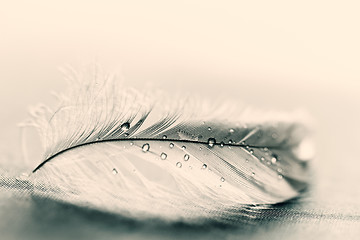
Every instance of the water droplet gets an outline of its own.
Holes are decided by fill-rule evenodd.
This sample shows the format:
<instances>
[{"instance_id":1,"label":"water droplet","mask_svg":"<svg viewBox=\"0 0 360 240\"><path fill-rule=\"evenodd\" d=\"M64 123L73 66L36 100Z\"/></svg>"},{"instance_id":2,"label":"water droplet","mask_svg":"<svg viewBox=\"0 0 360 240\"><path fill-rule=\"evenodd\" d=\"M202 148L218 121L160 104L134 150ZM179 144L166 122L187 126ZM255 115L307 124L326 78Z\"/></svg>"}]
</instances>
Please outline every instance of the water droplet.
<instances>
[{"instance_id":1,"label":"water droplet","mask_svg":"<svg viewBox=\"0 0 360 240\"><path fill-rule=\"evenodd\" d=\"M183 151L184 150L186 149L186 146L183 146L181 147Z\"/></svg>"},{"instance_id":2,"label":"water droplet","mask_svg":"<svg viewBox=\"0 0 360 240\"><path fill-rule=\"evenodd\" d=\"M263 157L261 157L260 160L263 161L266 159Z\"/></svg>"},{"instance_id":3,"label":"water droplet","mask_svg":"<svg viewBox=\"0 0 360 240\"><path fill-rule=\"evenodd\" d=\"M277 170L280 174L283 170L282 168L278 168Z\"/></svg>"},{"instance_id":4,"label":"water droplet","mask_svg":"<svg viewBox=\"0 0 360 240\"><path fill-rule=\"evenodd\" d=\"M250 154L253 154L255 152L253 151L255 150L251 149L249 150Z\"/></svg>"},{"instance_id":5,"label":"water droplet","mask_svg":"<svg viewBox=\"0 0 360 240\"><path fill-rule=\"evenodd\" d=\"M202 169L206 169L207 168L207 164L203 164L202 167Z\"/></svg>"},{"instance_id":6,"label":"water droplet","mask_svg":"<svg viewBox=\"0 0 360 240\"><path fill-rule=\"evenodd\" d=\"M242 140L241 145L245 145L245 141L243 141Z\"/></svg>"},{"instance_id":7,"label":"water droplet","mask_svg":"<svg viewBox=\"0 0 360 240\"><path fill-rule=\"evenodd\" d=\"M199 147L200 152L202 149L202 147Z\"/></svg>"},{"instance_id":8,"label":"water droplet","mask_svg":"<svg viewBox=\"0 0 360 240\"><path fill-rule=\"evenodd\" d=\"M151 146L147 143L142 146L142 151L145 152L149 151L150 147Z\"/></svg>"},{"instance_id":9,"label":"water droplet","mask_svg":"<svg viewBox=\"0 0 360 240\"><path fill-rule=\"evenodd\" d=\"M267 152L269 150L267 149L269 148L265 147L264 146L263 151Z\"/></svg>"},{"instance_id":10,"label":"water droplet","mask_svg":"<svg viewBox=\"0 0 360 240\"><path fill-rule=\"evenodd\" d=\"M185 154L184 157L184 161L188 161L190 157L188 154Z\"/></svg>"},{"instance_id":11,"label":"water droplet","mask_svg":"<svg viewBox=\"0 0 360 240\"><path fill-rule=\"evenodd\" d=\"M209 138L208 141L209 148L210 146L211 148L215 145L216 141L214 138Z\"/></svg>"},{"instance_id":12,"label":"water droplet","mask_svg":"<svg viewBox=\"0 0 360 240\"><path fill-rule=\"evenodd\" d=\"M252 175L253 178L255 175L255 173L253 171L251 175Z\"/></svg>"},{"instance_id":13,"label":"water droplet","mask_svg":"<svg viewBox=\"0 0 360 240\"><path fill-rule=\"evenodd\" d=\"M231 128L229 131L230 133L234 133L234 129Z\"/></svg>"},{"instance_id":14,"label":"water droplet","mask_svg":"<svg viewBox=\"0 0 360 240\"><path fill-rule=\"evenodd\" d=\"M124 136L127 137L129 136L129 133L125 133Z\"/></svg>"},{"instance_id":15,"label":"water droplet","mask_svg":"<svg viewBox=\"0 0 360 240\"><path fill-rule=\"evenodd\" d=\"M173 148L174 146L173 142L172 144L171 142L169 145L170 148Z\"/></svg>"},{"instance_id":16,"label":"water droplet","mask_svg":"<svg viewBox=\"0 0 360 240\"><path fill-rule=\"evenodd\" d=\"M164 134L162 138L164 139L167 139L167 136L165 135Z\"/></svg>"},{"instance_id":17,"label":"water droplet","mask_svg":"<svg viewBox=\"0 0 360 240\"><path fill-rule=\"evenodd\" d=\"M225 182L225 178L222 177L220 178L221 182Z\"/></svg>"},{"instance_id":18,"label":"water droplet","mask_svg":"<svg viewBox=\"0 0 360 240\"><path fill-rule=\"evenodd\" d=\"M271 163L274 164L276 164L277 160L277 159L274 155L271 159Z\"/></svg>"},{"instance_id":19,"label":"water droplet","mask_svg":"<svg viewBox=\"0 0 360 240\"><path fill-rule=\"evenodd\" d=\"M220 143L220 147L224 147L225 143L223 141Z\"/></svg>"},{"instance_id":20,"label":"water droplet","mask_svg":"<svg viewBox=\"0 0 360 240\"><path fill-rule=\"evenodd\" d=\"M234 141L230 139L228 142L230 144L234 143L232 142Z\"/></svg>"},{"instance_id":21,"label":"water droplet","mask_svg":"<svg viewBox=\"0 0 360 240\"><path fill-rule=\"evenodd\" d=\"M125 131L129 130L130 126L130 125L127 121L125 124L124 122L121 126L121 130L123 131Z\"/></svg>"},{"instance_id":22,"label":"water droplet","mask_svg":"<svg viewBox=\"0 0 360 240\"><path fill-rule=\"evenodd\" d=\"M246 149L249 149L249 145L246 145Z\"/></svg>"},{"instance_id":23,"label":"water droplet","mask_svg":"<svg viewBox=\"0 0 360 240\"><path fill-rule=\"evenodd\" d=\"M181 162L177 162L176 165L179 169L180 168L182 167L182 163Z\"/></svg>"},{"instance_id":24,"label":"water droplet","mask_svg":"<svg viewBox=\"0 0 360 240\"><path fill-rule=\"evenodd\" d=\"M281 179L279 180L283 179L283 175L279 174L278 177L278 179Z\"/></svg>"},{"instance_id":25,"label":"water droplet","mask_svg":"<svg viewBox=\"0 0 360 240\"><path fill-rule=\"evenodd\" d=\"M118 172L114 167L112 170L112 174L114 175L118 174Z\"/></svg>"},{"instance_id":26,"label":"water droplet","mask_svg":"<svg viewBox=\"0 0 360 240\"><path fill-rule=\"evenodd\" d=\"M135 144L132 142L129 143L131 147L132 146Z\"/></svg>"},{"instance_id":27,"label":"water droplet","mask_svg":"<svg viewBox=\"0 0 360 240\"><path fill-rule=\"evenodd\" d=\"M160 158L163 160L165 160L167 158L167 154L163 152L160 154Z\"/></svg>"},{"instance_id":28,"label":"water droplet","mask_svg":"<svg viewBox=\"0 0 360 240\"><path fill-rule=\"evenodd\" d=\"M249 163L249 161L250 160L246 159L246 163Z\"/></svg>"},{"instance_id":29,"label":"water droplet","mask_svg":"<svg viewBox=\"0 0 360 240\"><path fill-rule=\"evenodd\" d=\"M208 127L208 130L211 131L213 129L210 127Z\"/></svg>"}]
</instances>

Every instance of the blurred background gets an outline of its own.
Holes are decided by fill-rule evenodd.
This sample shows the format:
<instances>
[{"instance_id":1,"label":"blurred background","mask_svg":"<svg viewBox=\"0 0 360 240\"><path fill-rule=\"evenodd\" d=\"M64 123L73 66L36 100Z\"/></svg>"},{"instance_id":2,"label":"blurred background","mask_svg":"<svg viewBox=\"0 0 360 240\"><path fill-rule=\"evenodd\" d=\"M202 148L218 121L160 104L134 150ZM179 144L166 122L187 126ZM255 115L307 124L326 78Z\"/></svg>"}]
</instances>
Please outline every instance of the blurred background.
<instances>
[{"instance_id":1,"label":"blurred background","mask_svg":"<svg viewBox=\"0 0 360 240\"><path fill-rule=\"evenodd\" d=\"M315 206L333 214L352 214L359 224L360 208L360 161L359 157L360 131L360 28L359 1L278 1L161 1L157 0L149 1L19 1L0 1L0 131L2 136L0 140L0 167L5 168L15 162L21 164L19 130L16 125L27 117L27 106L42 103L54 105L55 101L49 92L64 90L66 85L58 68L69 64L76 67L86 63L97 62L111 71L121 72L126 85L141 88L151 86L170 92L184 92L207 97L223 97L251 105L256 108L284 110L304 109L310 113L314 119L316 151L313 167L315 174L313 200Z\"/></svg>"}]
</instances>

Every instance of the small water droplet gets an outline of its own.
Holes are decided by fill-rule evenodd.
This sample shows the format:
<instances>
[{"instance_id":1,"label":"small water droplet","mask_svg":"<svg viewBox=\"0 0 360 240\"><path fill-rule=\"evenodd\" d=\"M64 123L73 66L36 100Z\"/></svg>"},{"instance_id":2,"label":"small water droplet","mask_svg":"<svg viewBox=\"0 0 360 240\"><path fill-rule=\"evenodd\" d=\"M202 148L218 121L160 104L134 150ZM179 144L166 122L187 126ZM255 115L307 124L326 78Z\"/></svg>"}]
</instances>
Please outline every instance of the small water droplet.
<instances>
[{"instance_id":1,"label":"small water droplet","mask_svg":"<svg viewBox=\"0 0 360 240\"><path fill-rule=\"evenodd\" d=\"M246 145L246 149L249 149L249 145Z\"/></svg>"},{"instance_id":2,"label":"small water droplet","mask_svg":"<svg viewBox=\"0 0 360 240\"><path fill-rule=\"evenodd\" d=\"M124 122L121 126L121 130L125 131L129 130L130 126L130 125L127 121L125 124Z\"/></svg>"},{"instance_id":3,"label":"small water droplet","mask_svg":"<svg viewBox=\"0 0 360 240\"><path fill-rule=\"evenodd\" d=\"M253 151L255 150L251 149L249 150L250 154L253 154L255 152Z\"/></svg>"},{"instance_id":4,"label":"small water droplet","mask_svg":"<svg viewBox=\"0 0 360 240\"><path fill-rule=\"evenodd\" d=\"M234 133L234 129L231 128L229 131L230 133Z\"/></svg>"},{"instance_id":5,"label":"small water droplet","mask_svg":"<svg viewBox=\"0 0 360 240\"><path fill-rule=\"evenodd\" d=\"M223 177L220 178L221 182L225 182L225 178Z\"/></svg>"},{"instance_id":6,"label":"small water droplet","mask_svg":"<svg viewBox=\"0 0 360 240\"><path fill-rule=\"evenodd\" d=\"M241 145L245 145L246 144L244 140L243 142L242 140Z\"/></svg>"},{"instance_id":7,"label":"small water droplet","mask_svg":"<svg viewBox=\"0 0 360 240\"><path fill-rule=\"evenodd\" d=\"M269 148L265 147L264 146L263 151L267 152L269 150L267 149Z\"/></svg>"},{"instance_id":8,"label":"small water droplet","mask_svg":"<svg viewBox=\"0 0 360 240\"><path fill-rule=\"evenodd\" d=\"M228 142L230 144L234 143L232 142L234 141L230 139Z\"/></svg>"},{"instance_id":9,"label":"small water droplet","mask_svg":"<svg viewBox=\"0 0 360 240\"><path fill-rule=\"evenodd\" d=\"M118 174L118 172L115 167L114 169L113 167L112 172L113 176L114 175Z\"/></svg>"},{"instance_id":10,"label":"small water droplet","mask_svg":"<svg viewBox=\"0 0 360 240\"><path fill-rule=\"evenodd\" d=\"M283 179L283 175L279 174L278 177L278 179L281 179L279 180Z\"/></svg>"},{"instance_id":11,"label":"small water droplet","mask_svg":"<svg viewBox=\"0 0 360 240\"><path fill-rule=\"evenodd\" d=\"M263 157L261 157L260 160L263 161L266 159Z\"/></svg>"},{"instance_id":12,"label":"small water droplet","mask_svg":"<svg viewBox=\"0 0 360 240\"><path fill-rule=\"evenodd\" d=\"M167 154L163 152L160 154L160 158L163 160L165 160L167 158Z\"/></svg>"},{"instance_id":13,"label":"small water droplet","mask_svg":"<svg viewBox=\"0 0 360 240\"><path fill-rule=\"evenodd\" d=\"M203 164L202 167L202 169L206 169L207 168L207 164Z\"/></svg>"},{"instance_id":14,"label":"small water droplet","mask_svg":"<svg viewBox=\"0 0 360 240\"><path fill-rule=\"evenodd\" d=\"M125 133L124 136L127 137L129 136L129 133Z\"/></svg>"},{"instance_id":15,"label":"small water droplet","mask_svg":"<svg viewBox=\"0 0 360 240\"><path fill-rule=\"evenodd\" d=\"M202 149L202 147L199 147L200 152Z\"/></svg>"},{"instance_id":16,"label":"small water droplet","mask_svg":"<svg viewBox=\"0 0 360 240\"><path fill-rule=\"evenodd\" d=\"M246 159L246 163L249 163L249 161L250 160Z\"/></svg>"},{"instance_id":17,"label":"small water droplet","mask_svg":"<svg viewBox=\"0 0 360 240\"><path fill-rule=\"evenodd\" d=\"M252 175L253 178L255 176L255 172L252 172L251 176Z\"/></svg>"},{"instance_id":18,"label":"small water droplet","mask_svg":"<svg viewBox=\"0 0 360 240\"><path fill-rule=\"evenodd\" d=\"M220 147L224 147L225 143L223 141L220 143Z\"/></svg>"},{"instance_id":19,"label":"small water droplet","mask_svg":"<svg viewBox=\"0 0 360 240\"><path fill-rule=\"evenodd\" d=\"M283 170L282 168L278 168L277 170L280 174Z\"/></svg>"},{"instance_id":20,"label":"small water droplet","mask_svg":"<svg viewBox=\"0 0 360 240\"><path fill-rule=\"evenodd\" d=\"M145 152L149 151L150 147L151 146L147 143L145 143L142 147L142 151Z\"/></svg>"},{"instance_id":21,"label":"small water droplet","mask_svg":"<svg viewBox=\"0 0 360 240\"><path fill-rule=\"evenodd\" d=\"M188 154L185 154L184 157L184 161L188 161L190 157Z\"/></svg>"},{"instance_id":22,"label":"small water droplet","mask_svg":"<svg viewBox=\"0 0 360 240\"><path fill-rule=\"evenodd\" d=\"M181 162L177 162L176 165L179 169L180 168L182 167L182 163Z\"/></svg>"},{"instance_id":23,"label":"small water droplet","mask_svg":"<svg viewBox=\"0 0 360 240\"><path fill-rule=\"evenodd\" d=\"M162 138L164 139L167 139L167 136L165 135L164 134Z\"/></svg>"},{"instance_id":24,"label":"small water droplet","mask_svg":"<svg viewBox=\"0 0 360 240\"><path fill-rule=\"evenodd\" d=\"M172 144L171 142L169 145L170 148L173 148L174 146L173 142Z\"/></svg>"},{"instance_id":25,"label":"small water droplet","mask_svg":"<svg viewBox=\"0 0 360 240\"><path fill-rule=\"evenodd\" d=\"M211 131L213 129L210 127L208 127L208 131Z\"/></svg>"},{"instance_id":26,"label":"small water droplet","mask_svg":"<svg viewBox=\"0 0 360 240\"><path fill-rule=\"evenodd\" d=\"M210 146L211 148L215 145L216 141L214 138L209 138L208 141L209 148Z\"/></svg>"},{"instance_id":27,"label":"small water droplet","mask_svg":"<svg viewBox=\"0 0 360 240\"><path fill-rule=\"evenodd\" d=\"M128 143L132 146L135 144L132 142Z\"/></svg>"},{"instance_id":28,"label":"small water droplet","mask_svg":"<svg viewBox=\"0 0 360 240\"><path fill-rule=\"evenodd\" d=\"M181 147L183 151L184 150L186 149L186 146L183 146Z\"/></svg>"},{"instance_id":29,"label":"small water droplet","mask_svg":"<svg viewBox=\"0 0 360 240\"><path fill-rule=\"evenodd\" d=\"M271 159L271 163L274 164L276 164L277 160L277 159L274 155Z\"/></svg>"}]
</instances>

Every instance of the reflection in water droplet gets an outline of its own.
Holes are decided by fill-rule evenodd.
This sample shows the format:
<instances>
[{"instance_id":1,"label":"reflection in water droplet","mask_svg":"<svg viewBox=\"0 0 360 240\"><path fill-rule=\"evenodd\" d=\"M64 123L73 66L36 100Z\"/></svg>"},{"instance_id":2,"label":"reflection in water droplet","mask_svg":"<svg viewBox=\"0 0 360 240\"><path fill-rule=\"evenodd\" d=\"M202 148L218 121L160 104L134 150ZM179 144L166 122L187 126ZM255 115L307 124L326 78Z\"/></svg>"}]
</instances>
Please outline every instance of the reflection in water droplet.
<instances>
[{"instance_id":1,"label":"reflection in water droplet","mask_svg":"<svg viewBox=\"0 0 360 240\"><path fill-rule=\"evenodd\" d=\"M221 182L225 182L225 178L223 177L220 178Z\"/></svg>"},{"instance_id":2,"label":"reflection in water droplet","mask_svg":"<svg viewBox=\"0 0 360 240\"><path fill-rule=\"evenodd\" d=\"M169 145L170 148L173 148L174 146L173 142L172 144L171 142Z\"/></svg>"},{"instance_id":3,"label":"reflection in water droplet","mask_svg":"<svg viewBox=\"0 0 360 240\"><path fill-rule=\"evenodd\" d=\"M112 174L114 175L118 174L118 172L114 167L112 170Z\"/></svg>"},{"instance_id":4,"label":"reflection in water droplet","mask_svg":"<svg viewBox=\"0 0 360 240\"><path fill-rule=\"evenodd\" d=\"M184 150L186 149L186 146L184 146L180 147Z\"/></svg>"},{"instance_id":5,"label":"reflection in water droplet","mask_svg":"<svg viewBox=\"0 0 360 240\"><path fill-rule=\"evenodd\" d=\"M223 141L220 143L220 147L224 147L225 143Z\"/></svg>"},{"instance_id":6,"label":"reflection in water droplet","mask_svg":"<svg viewBox=\"0 0 360 240\"><path fill-rule=\"evenodd\" d=\"M129 130L130 126L130 125L127 121L125 124L124 122L121 126L121 130L125 131Z\"/></svg>"},{"instance_id":7,"label":"reflection in water droplet","mask_svg":"<svg viewBox=\"0 0 360 240\"><path fill-rule=\"evenodd\" d=\"M207 164L203 164L202 167L202 169L206 169L207 168Z\"/></svg>"},{"instance_id":8,"label":"reflection in water droplet","mask_svg":"<svg viewBox=\"0 0 360 240\"><path fill-rule=\"evenodd\" d=\"M208 141L209 148L210 146L211 148L215 145L216 141L214 138L209 138Z\"/></svg>"},{"instance_id":9,"label":"reflection in water droplet","mask_svg":"<svg viewBox=\"0 0 360 240\"><path fill-rule=\"evenodd\" d=\"M160 154L161 159L164 160L167 158L167 154L163 152Z\"/></svg>"},{"instance_id":10,"label":"reflection in water droplet","mask_svg":"<svg viewBox=\"0 0 360 240\"><path fill-rule=\"evenodd\" d=\"M167 136L165 135L164 134L162 138L164 139L167 139Z\"/></svg>"},{"instance_id":11,"label":"reflection in water droplet","mask_svg":"<svg viewBox=\"0 0 360 240\"><path fill-rule=\"evenodd\" d=\"M190 156L187 154L184 155L184 160L187 161L189 160Z\"/></svg>"},{"instance_id":12,"label":"reflection in water droplet","mask_svg":"<svg viewBox=\"0 0 360 240\"><path fill-rule=\"evenodd\" d=\"M182 167L182 163L181 162L177 162L176 165L179 169L180 168Z\"/></svg>"},{"instance_id":13,"label":"reflection in water droplet","mask_svg":"<svg viewBox=\"0 0 360 240\"><path fill-rule=\"evenodd\" d=\"M229 131L230 133L234 133L234 129L231 128Z\"/></svg>"},{"instance_id":14,"label":"reflection in water droplet","mask_svg":"<svg viewBox=\"0 0 360 240\"><path fill-rule=\"evenodd\" d=\"M150 147L151 146L147 143L142 146L142 151L145 152L149 151Z\"/></svg>"}]
</instances>

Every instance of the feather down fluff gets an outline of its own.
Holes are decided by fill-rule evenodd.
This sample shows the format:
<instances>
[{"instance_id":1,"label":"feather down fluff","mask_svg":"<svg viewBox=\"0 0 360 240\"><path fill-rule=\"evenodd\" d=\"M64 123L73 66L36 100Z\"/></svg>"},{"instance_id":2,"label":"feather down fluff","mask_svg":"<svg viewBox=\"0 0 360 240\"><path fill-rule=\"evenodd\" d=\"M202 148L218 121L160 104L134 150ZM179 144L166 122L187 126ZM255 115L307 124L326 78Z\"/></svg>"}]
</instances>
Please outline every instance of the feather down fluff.
<instances>
[{"instance_id":1,"label":"feather down fluff","mask_svg":"<svg viewBox=\"0 0 360 240\"><path fill-rule=\"evenodd\" d=\"M110 76L95 68L95 71L87 70L79 72L70 69L66 76L69 83L68 93L59 95L59 107L54 110L42 105L32 112L33 118L26 123L37 128L41 137L44 150L43 158L29 177L34 186L34 194L82 206L138 218L158 217L170 220L183 220L190 221L201 218L217 218L227 216L245 204L271 204L281 202L297 196L308 183L308 159L300 159L297 151L307 134L302 114L290 114L255 111L242 105L230 103L206 101L192 97L172 96L152 91L138 91L124 87L116 77Z\"/></svg>"}]
</instances>

